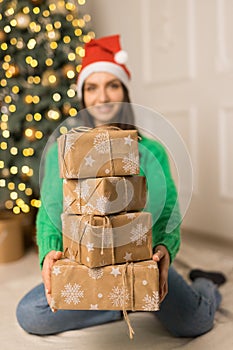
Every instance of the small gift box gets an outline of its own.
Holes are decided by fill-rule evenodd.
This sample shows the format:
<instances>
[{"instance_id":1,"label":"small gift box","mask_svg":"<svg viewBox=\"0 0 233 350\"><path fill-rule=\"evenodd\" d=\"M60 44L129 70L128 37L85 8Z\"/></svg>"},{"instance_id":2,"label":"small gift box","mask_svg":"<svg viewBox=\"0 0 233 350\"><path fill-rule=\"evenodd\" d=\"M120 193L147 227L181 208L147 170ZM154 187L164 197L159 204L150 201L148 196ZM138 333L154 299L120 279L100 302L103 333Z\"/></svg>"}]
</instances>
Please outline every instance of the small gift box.
<instances>
[{"instance_id":1,"label":"small gift box","mask_svg":"<svg viewBox=\"0 0 233 350\"><path fill-rule=\"evenodd\" d=\"M65 179L63 183L63 193L64 203L63 201L64 212L72 214L82 214L105 215L126 211L138 211L144 208L146 201L146 184L145 177L141 176L129 176L127 177L113 177L93 178L74 180L69 180Z\"/></svg>"},{"instance_id":2,"label":"small gift box","mask_svg":"<svg viewBox=\"0 0 233 350\"><path fill-rule=\"evenodd\" d=\"M138 130L122 130L118 128L110 128L97 127L99 128L90 129L83 131L79 128L70 130L68 133L63 135L58 138L58 148L59 158L60 176L64 178L81 178L115 176L123 176L139 174Z\"/></svg>"},{"instance_id":3,"label":"small gift box","mask_svg":"<svg viewBox=\"0 0 233 350\"><path fill-rule=\"evenodd\" d=\"M128 261L137 261L151 259L152 255L152 250L151 213L147 212L135 212L108 216L78 215L62 214L63 244L64 256L81 264L83 264L91 268L119 263L124 263Z\"/></svg>"},{"instance_id":4,"label":"small gift box","mask_svg":"<svg viewBox=\"0 0 233 350\"><path fill-rule=\"evenodd\" d=\"M0 263L5 263L17 260L23 256L25 252L24 241L24 236L23 234L21 218L20 218L11 212L2 210L0 213Z\"/></svg>"},{"instance_id":5,"label":"small gift box","mask_svg":"<svg viewBox=\"0 0 233 350\"><path fill-rule=\"evenodd\" d=\"M57 261L53 266L51 277L51 294L52 298L50 306L57 309L86 310L127 310L150 311L155 311L159 310L159 270L156 262L149 260L136 263L130 263L96 268L92 269L67 259L63 259Z\"/></svg>"}]
</instances>

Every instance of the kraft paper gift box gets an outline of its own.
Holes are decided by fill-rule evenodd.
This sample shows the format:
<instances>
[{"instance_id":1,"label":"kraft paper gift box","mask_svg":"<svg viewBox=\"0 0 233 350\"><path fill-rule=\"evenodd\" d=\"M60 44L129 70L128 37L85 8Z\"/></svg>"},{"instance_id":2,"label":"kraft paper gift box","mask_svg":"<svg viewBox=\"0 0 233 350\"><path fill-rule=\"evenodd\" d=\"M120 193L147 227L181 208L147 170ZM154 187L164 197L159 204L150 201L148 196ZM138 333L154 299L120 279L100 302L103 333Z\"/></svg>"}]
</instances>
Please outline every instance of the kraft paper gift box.
<instances>
[{"instance_id":1,"label":"kraft paper gift box","mask_svg":"<svg viewBox=\"0 0 233 350\"><path fill-rule=\"evenodd\" d=\"M65 179L63 182L63 193L64 203L63 201L64 212L74 214L83 214L106 215L126 211L138 211L143 209L146 203L146 181L144 176L131 175L133 176L121 177L110 177L94 178L74 180L74 179L69 180Z\"/></svg>"},{"instance_id":2,"label":"kraft paper gift box","mask_svg":"<svg viewBox=\"0 0 233 350\"><path fill-rule=\"evenodd\" d=\"M140 174L139 173L138 131L134 130L124 130L99 127L85 131L81 131L80 128L75 129L71 129L68 133L63 135L58 138L58 148L59 160L60 176L64 178L87 178L113 176L123 176Z\"/></svg>"},{"instance_id":3,"label":"kraft paper gift box","mask_svg":"<svg viewBox=\"0 0 233 350\"><path fill-rule=\"evenodd\" d=\"M147 260L152 258L152 233L151 229L152 225L151 213L147 212L135 212L108 216L80 215L73 215L62 213L63 247L65 257L92 268L102 266L133 261Z\"/></svg>"},{"instance_id":4,"label":"kraft paper gift box","mask_svg":"<svg viewBox=\"0 0 233 350\"><path fill-rule=\"evenodd\" d=\"M63 259L57 261L53 266L51 277L51 308L59 309L82 310L122 310L155 311L159 310L159 270L156 262L149 260L140 262L101 267L92 269L67 259Z\"/></svg>"},{"instance_id":5,"label":"kraft paper gift box","mask_svg":"<svg viewBox=\"0 0 233 350\"><path fill-rule=\"evenodd\" d=\"M25 252L24 249L24 239L23 232L20 219L14 214L10 212L6 211L1 211L0 214L0 263L5 263L17 260L23 256Z\"/></svg>"}]
</instances>

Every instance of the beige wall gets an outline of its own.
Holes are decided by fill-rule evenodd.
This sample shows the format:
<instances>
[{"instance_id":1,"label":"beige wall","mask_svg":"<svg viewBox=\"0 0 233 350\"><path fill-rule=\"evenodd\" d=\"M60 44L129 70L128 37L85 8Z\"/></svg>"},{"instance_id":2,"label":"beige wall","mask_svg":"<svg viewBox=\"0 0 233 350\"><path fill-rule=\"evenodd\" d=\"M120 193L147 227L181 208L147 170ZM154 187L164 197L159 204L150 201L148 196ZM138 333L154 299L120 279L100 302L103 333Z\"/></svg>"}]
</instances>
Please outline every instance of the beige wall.
<instances>
[{"instance_id":1,"label":"beige wall","mask_svg":"<svg viewBox=\"0 0 233 350\"><path fill-rule=\"evenodd\" d=\"M131 94L134 101L140 104L140 96L135 96L136 93L134 88L140 81L141 73L141 69L138 65L138 60L133 59L135 56L140 57L140 52L138 52L137 47L140 48L140 43L142 39L140 20L140 0L87 0L87 4L82 7L82 12L85 8L91 15L92 19L91 23L98 39L100 37L115 34L121 34L121 41L123 49L127 50L129 56L128 65L133 74Z\"/></svg>"},{"instance_id":2,"label":"beige wall","mask_svg":"<svg viewBox=\"0 0 233 350\"><path fill-rule=\"evenodd\" d=\"M131 97L133 102L152 108L162 113L165 117L176 129L182 137L191 157L194 176L193 181L194 188L191 202L183 224L189 229L224 236L233 240L232 230L233 226L233 140L232 136L233 120L233 101L232 97L233 85L233 43L232 39L233 25L231 15L233 11L233 2L228 0L87 0L87 8L92 16L92 25L97 37L118 33L122 35L122 45L129 55L128 66L132 72Z\"/></svg>"}]
</instances>

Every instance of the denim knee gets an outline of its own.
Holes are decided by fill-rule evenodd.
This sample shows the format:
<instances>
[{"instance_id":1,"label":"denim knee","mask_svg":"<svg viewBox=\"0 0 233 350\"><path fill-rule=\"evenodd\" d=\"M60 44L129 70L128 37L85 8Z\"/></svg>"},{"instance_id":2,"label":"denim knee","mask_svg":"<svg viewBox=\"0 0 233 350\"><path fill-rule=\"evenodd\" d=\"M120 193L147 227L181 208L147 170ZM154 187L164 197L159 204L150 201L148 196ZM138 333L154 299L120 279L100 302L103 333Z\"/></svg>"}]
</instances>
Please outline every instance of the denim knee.
<instances>
[{"instance_id":1,"label":"denim knee","mask_svg":"<svg viewBox=\"0 0 233 350\"><path fill-rule=\"evenodd\" d=\"M19 303L16 310L16 317L18 322L22 329L23 329L28 333L34 333L35 329L34 325L33 324L33 319L31 316L31 310L29 310L29 308L26 302L25 302L23 298Z\"/></svg>"}]
</instances>

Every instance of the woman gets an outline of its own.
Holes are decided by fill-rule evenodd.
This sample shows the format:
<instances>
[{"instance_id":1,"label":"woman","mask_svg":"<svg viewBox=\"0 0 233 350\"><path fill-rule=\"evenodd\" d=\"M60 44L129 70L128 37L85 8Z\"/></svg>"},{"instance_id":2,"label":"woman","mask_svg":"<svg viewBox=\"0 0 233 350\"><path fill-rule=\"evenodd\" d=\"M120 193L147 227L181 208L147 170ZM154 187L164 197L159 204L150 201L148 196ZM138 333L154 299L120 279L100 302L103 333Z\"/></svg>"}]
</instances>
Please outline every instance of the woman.
<instances>
[{"instance_id":1,"label":"woman","mask_svg":"<svg viewBox=\"0 0 233 350\"><path fill-rule=\"evenodd\" d=\"M172 334L176 336L195 337L208 331L213 327L214 315L222 299L216 284L221 285L225 280L222 274L193 270L190 276L193 281L191 286L187 284L171 265L178 251L180 243L180 217L177 202L177 193L171 176L166 152L160 144L142 136L139 143L141 172L146 178L148 187L149 199L146 209L152 213L153 221L153 260L158 262L160 273L160 298L161 304L160 311L155 314ZM123 314L119 311L93 311L61 310L52 312L49 305L51 301L51 290L50 279L52 267L55 261L61 258L62 250L61 216L62 210L62 181L59 177L57 144L55 143L48 152L46 159L45 174L41 191L42 204L37 216L37 238L43 283L36 287L25 296L18 305L17 312L18 322L27 332L40 335L52 334L68 330L77 329L121 319ZM121 104L121 102L130 102L128 91L130 74L125 64L126 55L121 49L118 35L90 41L85 47L85 56L82 63L82 69L79 75L77 89L84 108L80 117L86 126L96 127L105 124L115 124L125 129L135 128L133 113L129 103ZM166 231L166 227L173 211L173 229L170 233Z\"/></svg>"}]
</instances>

